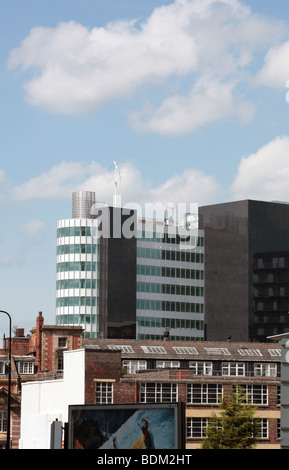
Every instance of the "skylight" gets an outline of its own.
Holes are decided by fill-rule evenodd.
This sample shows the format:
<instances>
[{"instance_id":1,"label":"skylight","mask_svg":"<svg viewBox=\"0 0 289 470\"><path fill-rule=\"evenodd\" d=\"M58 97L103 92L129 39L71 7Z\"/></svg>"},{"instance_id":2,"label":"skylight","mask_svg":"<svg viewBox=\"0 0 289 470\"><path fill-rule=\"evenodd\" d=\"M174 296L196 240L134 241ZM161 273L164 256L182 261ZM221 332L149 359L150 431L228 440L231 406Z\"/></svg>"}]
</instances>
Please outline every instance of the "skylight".
<instances>
[{"instance_id":1,"label":"skylight","mask_svg":"<svg viewBox=\"0 0 289 470\"><path fill-rule=\"evenodd\" d=\"M207 348L205 347L204 349L206 350L207 354L212 355L230 355L230 353L227 348L216 348L218 347L212 348L214 347L210 348L209 347Z\"/></svg>"},{"instance_id":2,"label":"skylight","mask_svg":"<svg viewBox=\"0 0 289 470\"><path fill-rule=\"evenodd\" d=\"M174 351L178 354L198 354L198 352L195 347L173 347Z\"/></svg>"},{"instance_id":3,"label":"skylight","mask_svg":"<svg viewBox=\"0 0 289 470\"><path fill-rule=\"evenodd\" d=\"M268 351L270 354L270 355L275 357L276 356L281 356L281 350L279 349L268 349Z\"/></svg>"},{"instance_id":4,"label":"skylight","mask_svg":"<svg viewBox=\"0 0 289 470\"><path fill-rule=\"evenodd\" d=\"M243 356L262 356L262 354L259 349L255 349L249 348L250 349L245 348L241 348L239 349L238 350L239 354Z\"/></svg>"},{"instance_id":5,"label":"skylight","mask_svg":"<svg viewBox=\"0 0 289 470\"><path fill-rule=\"evenodd\" d=\"M166 354L167 353L164 347L160 346L141 346L141 347L145 353L149 353L164 354L162 353Z\"/></svg>"},{"instance_id":6,"label":"skylight","mask_svg":"<svg viewBox=\"0 0 289 470\"><path fill-rule=\"evenodd\" d=\"M134 353L134 352L133 348L129 345L108 345L108 348L112 350L121 350L121 352L126 353Z\"/></svg>"}]
</instances>

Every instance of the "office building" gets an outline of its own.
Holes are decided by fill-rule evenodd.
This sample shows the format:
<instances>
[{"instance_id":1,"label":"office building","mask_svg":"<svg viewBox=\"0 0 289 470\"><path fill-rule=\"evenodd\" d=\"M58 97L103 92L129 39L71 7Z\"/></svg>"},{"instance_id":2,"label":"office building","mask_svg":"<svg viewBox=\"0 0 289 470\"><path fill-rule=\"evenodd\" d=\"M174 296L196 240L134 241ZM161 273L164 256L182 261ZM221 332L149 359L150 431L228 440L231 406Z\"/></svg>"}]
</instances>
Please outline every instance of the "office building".
<instances>
[{"instance_id":1,"label":"office building","mask_svg":"<svg viewBox=\"0 0 289 470\"><path fill-rule=\"evenodd\" d=\"M289 305L287 296L289 243L289 205L285 203L246 200L200 207L199 211L200 227L204 230L205 236L205 336L207 340L225 340L230 337L233 341L266 341L268 335L279 334L289 331Z\"/></svg>"},{"instance_id":2,"label":"office building","mask_svg":"<svg viewBox=\"0 0 289 470\"><path fill-rule=\"evenodd\" d=\"M199 231L188 238L189 245L183 246L181 236L169 236L169 227L163 224L158 225L152 221L146 220L138 224L137 255L137 339L162 339L165 333L169 334L171 340L202 340L204 336L204 242L203 232ZM155 229L160 228L160 233Z\"/></svg>"},{"instance_id":3,"label":"office building","mask_svg":"<svg viewBox=\"0 0 289 470\"><path fill-rule=\"evenodd\" d=\"M59 325L79 325L83 327L87 338L129 338L156 339L163 338L165 334L176 340L202 340L204 336L204 239L203 232L189 226L189 214L184 218L186 226L179 228L166 220L138 220L136 210L96 203L94 194L83 192L73 193L73 218L58 221L57 228L56 322Z\"/></svg>"}]
</instances>

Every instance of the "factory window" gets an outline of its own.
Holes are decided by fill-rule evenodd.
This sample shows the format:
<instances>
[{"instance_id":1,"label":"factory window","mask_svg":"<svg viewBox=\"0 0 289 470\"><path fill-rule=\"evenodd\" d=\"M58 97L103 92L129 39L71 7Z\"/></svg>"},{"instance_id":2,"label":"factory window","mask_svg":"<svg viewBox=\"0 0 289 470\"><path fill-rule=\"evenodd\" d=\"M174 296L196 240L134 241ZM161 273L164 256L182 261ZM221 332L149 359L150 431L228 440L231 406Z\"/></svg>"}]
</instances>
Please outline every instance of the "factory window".
<instances>
[{"instance_id":1,"label":"factory window","mask_svg":"<svg viewBox=\"0 0 289 470\"><path fill-rule=\"evenodd\" d=\"M195 418L189 417L187 418L186 427L186 437L189 438L205 438L206 436L206 429L208 425L208 418Z\"/></svg>"},{"instance_id":2,"label":"factory window","mask_svg":"<svg viewBox=\"0 0 289 470\"><path fill-rule=\"evenodd\" d=\"M248 384L246 385L241 385L238 387L240 392L244 394L245 394L247 403L255 405L267 405L268 403L268 386L266 385L254 385Z\"/></svg>"},{"instance_id":3,"label":"factory window","mask_svg":"<svg viewBox=\"0 0 289 470\"><path fill-rule=\"evenodd\" d=\"M223 389L221 384L204 384L206 383L197 384L187 384L187 403L192 404L218 404L222 397Z\"/></svg>"},{"instance_id":4,"label":"factory window","mask_svg":"<svg viewBox=\"0 0 289 470\"><path fill-rule=\"evenodd\" d=\"M156 368L179 368L180 366L180 362L178 361L156 361Z\"/></svg>"},{"instance_id":5,"label":"factory window","mask_svg":"<svg viewBox=\"0 0 289 470\"><path fill-rule=\"evenodd\" d=\"M122 362L122 366L125 368L127 373L129 374L133 374L137 372L139 370L146 370L147 366L147 361L143 360L123 360Z\"/></svg>"},{"instance_id":6,"label":"factory window","mask_svg":"<svg viewBox=\"0 0 289 470\"><path fill-rule=\"evenodd\" d=\"M109 404L113 403L113 383L111 382L104 382L100 381L102 382L96 382L96 404Z\"/></svg>"},{"instance_id":7,"label":"factory window","mask_svg":"<svg viewBox=\"0 0 289 470\"><path fill-rule=\"evenodd\" d=\"M177 384L171 383L140 383L140 403L158 403L165 402L163 403L177 402Z\"/></svg>"},{"instance_id":8,"label":"factory window","mask_svg":"<svg viewBox=\"0 0 289 470\"><path fill-rule=\"evenodd\" d=\"M212 362L196 362L190 361L189 363L189 367L191 368L194 375L212 375L213 373L213 366Z\"/></svg>"},{"instance_id":9,"label":"factory window","mask_svg":"<svg viewBox=\"0 0 289 470\"><path fill-rule=\"evenodd\" d=\"M222 365L222 375L225 376L245 376L245 363L231 362L223 362Z\"/></svg>"},{"instance_id":10,"label":"factory window","mask_svg":"<svg viewBox=\"0 0 289 470\"><path fill-rule=\"evenodd\" d=\"M259 376L276 377L277 375L277 364L275 363L255 363L254 366L254 374L255 376Z\"/></svg>"}]
</instances>

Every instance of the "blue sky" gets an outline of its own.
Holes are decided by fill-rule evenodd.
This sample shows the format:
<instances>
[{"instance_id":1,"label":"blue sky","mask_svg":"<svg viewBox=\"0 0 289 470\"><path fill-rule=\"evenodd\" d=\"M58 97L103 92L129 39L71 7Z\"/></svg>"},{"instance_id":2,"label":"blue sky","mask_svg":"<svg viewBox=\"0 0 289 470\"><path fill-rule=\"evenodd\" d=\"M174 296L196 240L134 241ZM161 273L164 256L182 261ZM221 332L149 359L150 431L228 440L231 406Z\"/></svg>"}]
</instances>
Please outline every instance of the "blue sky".
<instances>
[{"instance_id":1,"label":"blue sky","mask_svg":"<svg viewBox=\"0 0 289 470\"><path fill-rule=\"evenodd\" d=\"M73 190L84 189L95 191L99 200L111 203L113 194L113 160L117 161L121 172L119 190L123 203L168 202L192 202L203 205L247 198L288 201L289 151L289 104L286 99L289 86L289 15L288 1L186 0L61 0L46 2L35 0L2 0L0 6L0 124L0 202L1 220L0 245L1 309L11 312L14 326L25 327L26 334L34 324L38 311L42 311L47 325L55 322L55 248L57 219L71 218L71 194ZM0 320L0 331L5 330L6 318Z\"/></svg>"}]
</instances>

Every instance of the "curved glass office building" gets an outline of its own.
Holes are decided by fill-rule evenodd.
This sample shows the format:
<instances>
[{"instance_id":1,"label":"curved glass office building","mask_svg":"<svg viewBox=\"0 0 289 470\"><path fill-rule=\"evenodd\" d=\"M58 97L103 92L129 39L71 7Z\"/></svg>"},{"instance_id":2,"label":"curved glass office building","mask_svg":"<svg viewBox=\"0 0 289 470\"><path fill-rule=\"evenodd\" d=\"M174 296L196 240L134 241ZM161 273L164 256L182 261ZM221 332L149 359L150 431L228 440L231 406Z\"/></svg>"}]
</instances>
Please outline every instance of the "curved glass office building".
<instances>
[{"instance_id":1,"label":"curved glass office building","mask_svg":"<svg viewBox=\"0 0 289 470\"><path fill-rule=\"evenodd\" d=\"M58 221L57 226L56 295L56 325L81 325L84 329L84 337L89 338L135 338L136 332L136 238L126 238L120 230L124 222L134 216L134 211L125 211L117 207L110 207L103 203L95 203L95 193L80 191L72 194L72 218Z\"/></svg>"},{"instance_id":2,"label":"curved glass office building","mask_svg":"<svg viewBox=\"0 0 289 470\"><path fill-rule=\"evenodd\" d=\"M75 219L58 220L57 227L57 252L56 275L56 318L57 324L68 325L82 325L88 337L97 337L98 329L98 320L99 276L99 248L98 239L93 236L93 219Z\"/></svg>"}]
</instances>

